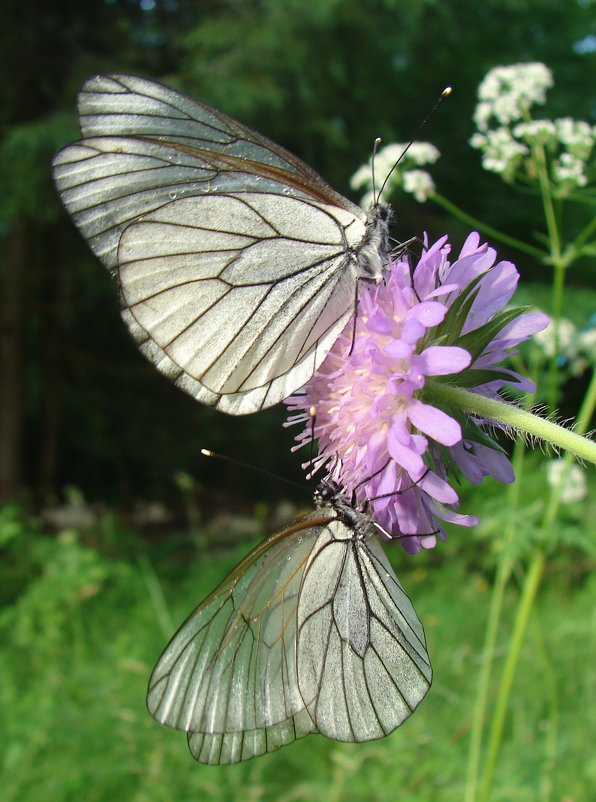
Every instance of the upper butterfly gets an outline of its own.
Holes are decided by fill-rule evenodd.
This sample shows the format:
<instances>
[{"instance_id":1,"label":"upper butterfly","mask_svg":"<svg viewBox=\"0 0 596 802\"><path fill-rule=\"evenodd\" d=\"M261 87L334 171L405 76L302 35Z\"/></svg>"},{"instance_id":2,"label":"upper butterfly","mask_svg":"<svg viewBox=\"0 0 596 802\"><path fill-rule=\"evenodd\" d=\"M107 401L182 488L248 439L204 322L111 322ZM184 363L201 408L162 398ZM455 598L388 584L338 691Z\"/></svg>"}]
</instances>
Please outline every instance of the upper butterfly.
<instances>
[{"instance_id":1,"label":"upper butterfly","mask_svg":"<svg viewBox=\"0 0 596 802\"><path fill-rule=\"evenodd\" d=\"M265 137L216 110L163 85L136 76L110 75L90 77L79 92L78 107L82 139L58 152L52 166L61 199L90 246L119 282L123 318L141 351L164 374L200 402L233 414L251 413L279 402L308 381L349 319L357 297L356 282L362 278L378 282L382 277L387 251L389 208L379 203L368 214L335 191L301 160Z\"/></svg>"}]
</instances>

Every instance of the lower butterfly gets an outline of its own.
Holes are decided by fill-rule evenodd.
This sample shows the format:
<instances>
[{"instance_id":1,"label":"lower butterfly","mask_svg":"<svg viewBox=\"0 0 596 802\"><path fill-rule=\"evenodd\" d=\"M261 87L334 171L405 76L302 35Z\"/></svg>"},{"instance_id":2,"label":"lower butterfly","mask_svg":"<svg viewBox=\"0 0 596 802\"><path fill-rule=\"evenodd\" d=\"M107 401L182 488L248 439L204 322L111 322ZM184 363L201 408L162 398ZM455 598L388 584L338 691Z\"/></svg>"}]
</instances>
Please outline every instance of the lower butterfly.
<instances>
[{"instance_id":1,"label":"lower butterfly","mask_svg":"<svg viewBox=\"0 0 596 802\"><path fill-rule=\"evenodd\" d=\"M381 281L386 260L389 208L377 203L368 214L331 188L314 170L280 146L219 111L163 85L133 75L96 75L85 82L77 98L82 139L64 148L54 157L53 172L60 197L81 233L118 282L123 319L143 354L164 374L200 402L233 414L251 413L281 401L309 380L353 312L359 280Z\"/></svg>"},{"instance_id":2,"label":"lower butterfly","mask_svg":"<svg viewBox=\"0 0 596 802\"><path fill-rule=\"evenodd\" d=\"M338 741L355 742L374 740L389 734L409 717L428 691L432 677L423 628L378 541L375 527L366 514L353 508L331 483L323 483L314 495L318 510L299 518L257 546L195 610L166 647L150 678L147 700L148 710L160 723L186 732L191 753L200 763L231 764L269 752L313 732Z\"/></svg>"}]
</instances>

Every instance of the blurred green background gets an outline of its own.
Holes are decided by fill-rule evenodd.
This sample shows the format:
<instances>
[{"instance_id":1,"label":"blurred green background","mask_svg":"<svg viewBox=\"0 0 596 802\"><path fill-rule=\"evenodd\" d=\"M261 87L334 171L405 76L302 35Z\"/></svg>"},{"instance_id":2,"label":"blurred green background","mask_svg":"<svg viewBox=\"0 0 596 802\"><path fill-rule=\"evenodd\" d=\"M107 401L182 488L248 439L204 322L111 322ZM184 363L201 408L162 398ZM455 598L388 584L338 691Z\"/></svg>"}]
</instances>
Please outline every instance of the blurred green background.
<instances>
[{"instance_id":1,"label":"blurred green background","mask_svg":"<svg viewBox=\"0 0 596 802\"><path fill-rule=\"evenodd\" d=\"M200 447L215 449L300 481L299 460L288 452L295 432L281 429L283 408L237 419L203 408L173 386L139 355L120 321L115 287L66 217L51 185L50 162L55 150L78 138L75 104L77 88L91 73L121 71L155 77L239 118L304 158L341 192L350 195L349 176L368 158L377 135L386 142L409 140L445 85L455 89L423 134L443 155L431 171L442 194L492 225L525 240L542 227L539 204L513 193L480 166L480 156L469 148L477 85L490 67L543 60L555 75L544 116L574 116L595 122L596 17L592 0L407 0L96 0L51 2L5 0L0 17L0 254L0 543L2 778L4 800L316 800L461 800L471 711L499 533L509 521L502 488L495 485L464 493L462 510L481 515L484 523L473 532L453 532L436 553L405 560L395 545L389 549L427 631L436 680L424 705L402 729L380 743L342 746L315 737L239 767L212 769L193 764L182 735L159 728L143 709L146 681L155 659L178 623L258 538L309 505L309 491L295 493L258 474L200 458ZM594 508L577 503L560 523L570 547L553 557L515 691L494 800L589 800L596 784L596 761L593 755L595 676L593 555L581 539ZM457 247L468 232L440 209L405 196L396 199L395 237L404 240L428 230L431 239L448 231ZM514 252L499 248L521 271L525 302L548 304L549 270ZM570 317L581 325L595 308L590 264L580 264L569 278ZM521 537L537 524L545 477L535 460L519 520ZM586 384L577 378L562 387L561 417L574 416ZM511 590L502 637L517 597Z\"/></svg>"}]
</instances>

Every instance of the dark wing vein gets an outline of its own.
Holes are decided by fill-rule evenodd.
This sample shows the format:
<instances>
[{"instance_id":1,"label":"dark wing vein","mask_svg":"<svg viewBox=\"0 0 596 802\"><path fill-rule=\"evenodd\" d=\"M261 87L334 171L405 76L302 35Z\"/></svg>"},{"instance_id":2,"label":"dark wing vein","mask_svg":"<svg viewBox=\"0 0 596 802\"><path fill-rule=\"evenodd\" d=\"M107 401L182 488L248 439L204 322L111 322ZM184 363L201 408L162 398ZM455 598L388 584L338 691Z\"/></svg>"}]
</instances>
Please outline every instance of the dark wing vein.
<instances>
[{"instance_id":1,"label":"dark wing vein","mask_svg":"<svg viewBox=\"0 0 596 802\"><path fill-rule=\"evenodd\" d=\"M257 193L188 199L172 202L127 228L122 237L118 256L122 300L136 326L128 324L142 351L148 337L151 341L147 356L171 379L177 366L200 387L188 390L205 403L217 403L217 396L256 392L264 396L273 381L281 380L275 390L278 399L287 396L310 376L316 357L319 362L345 323L351 310L353 281L346 281L346 271L351 259L343 225L314 202L286 197L272 201ZM217 247L212 244L209 221L193 226L206 205L205 213L214 215L220 228ZM307 212L317 229L303 237L299 218ZM213 402L203 398L201 388L214 396ZM255 220L262 229L254 233Z\"/></svg>"},{"instance_id":2,"label":"dark wing vein","mask_svg":"<svg viewBox=\"0 0 596 802\"><path fill-rule=\"evenodd\" d=\"M358 251L367 240L365 213L328 187L312 169L279 146L223 114L170 89L134 76L113 75L92 77L82 88L79 105L83 140L64 149L54 159L54 176L64 204L94 251L112 272L117 271L125 307L122 314L141 350L159 370L201 402L234 414L251 412L285 398L310 377L346 321L353 303ZM201 245L185 244L180 226L169 251L160 236L154 242L148 226L170 212L174 219L185 203L194 203L194 241L200 232ZM253 214L238 211L242 202ZM139 291L146 275L145 292ZM193 281L204 281L200 290ZM174 279L164 279L166 270Z\"/></svg>"},{"instance_id":3,"label":"dark wing vein","mask_svg":"<svg viewBox=\"0 0 596 802\"><path fill-rule=\"evenodd\" d=\"M286 195L308 199L313 195L303 188L285 182L283 174L267 178L248 169L242 159L222 161L215 155L203 156L200 151L178 151L157 142L151 142L130 138L108 136L80 141L65 148L54 158L54 177L63 202L92 249L111 271L116 264L115 250L122 232L132 221L152 212L173 199L245 191ZM362 212L358 209L357 219L362 219Z\"/></svg>"},{"instance_id":4,"label":"dark wing vein","mask_svg":"<svg viewBox=\"0 0 596 802\"><path fill-rule=\"evenodd\" d=\"M115 74L107 76L96 76L86 81L79 94L79 113L83 137L110 135L148 137L157 137L169 143L177 142L195 147L202 144L206 149L239 158L255 160L265 166L275 167L302 177L320 192L325 192L326 201L356 213L357 207L334 190L308 165L276 143L216 109L168 87L139 77Z\"/></svg>"},{"instance_id":5,"label":"dark wing vein","mask_svg":"<svg viewBox=\"0 0 596 802\"><path fill-rule=\"evenodd\" d=\"M298 522L259 546L190 616L167 646L150 679L148 694L148 709L161 723L194 734L188 740L194 754L205 752L210 761L234 762L247 746L246 738L238 733L249 733L254 749L268 750L282 745L295 734L300 737L314 730L314 724L306 712L296 685L295 672L295 647L297 591L303 567L317 532Z\"/></svg>"},{"instance_id":6,"label":"dark wing vein","mask_svg":"<svg viewBox=\"0 0 596 802\"><path fill-rule=\"evenodd\" d=\"M340 521L334 521L324 528L304 574L298 611L298 680L303 696L316 699L307 706L319 731L326 736L343 741L364 741L382 737L392 731L408 717L428 691L431 678L430 662L426 653L422 627L374 536L355 531Z\"/></svg>"}]
</instances>

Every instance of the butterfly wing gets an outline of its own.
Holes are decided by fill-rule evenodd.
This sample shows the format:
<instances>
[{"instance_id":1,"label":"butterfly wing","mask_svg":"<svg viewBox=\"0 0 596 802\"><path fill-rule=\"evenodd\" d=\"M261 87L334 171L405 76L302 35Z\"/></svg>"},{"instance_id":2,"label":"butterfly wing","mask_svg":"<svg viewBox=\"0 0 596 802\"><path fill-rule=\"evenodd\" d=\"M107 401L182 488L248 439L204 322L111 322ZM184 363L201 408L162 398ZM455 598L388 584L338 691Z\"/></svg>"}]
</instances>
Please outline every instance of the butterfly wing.
<instances>
[{"instance_id":1,"label":"butterfly wing","mask_svg":"<svg viewBox=\"0 0 596 802\"><path fill-rule=\"evenodd\" d=\"M378 252L383 236L370 227L362 210L330 188L313 170L281 147L216 110L151 81L130 76L113 75L92 77L83 87L78 99L83 140L64 149L54 159L54 174L61 198L94 252L118 278L125 320L142 351L161 371L200 401L238 415L277 403L309 379L348 318L354 302L357 277L379 278L382 268Z\"/></svg>"},{"instance_id":2,"label":"butterfly wing","mask_svg":"<svg viewBox=\"0 0 596 802\"><path fill-rule=\"evenodd\" d=\"M182 150L202 149L207 152L252 162L281 175L293 174L296 185L304 184L311 195L318 196L322 200L347 209L355 214L360 211L358 207L335 191L308 165L278 144L214 108L162 84L136 76L119 74L93 76L84 83L78 95L78 113L83 137L125 136L161 142L170 147L175 144Z\"/></svg>"},{"instance_id":3,"label":"butterfly wing","mask_svg":"<svg viewBox=\"0 0 596 802\"><path fill-rule=\"evenodd\" d=\"M270 751L316 729L309 715L296 678L296 613L297 597L304 564L311 550L316 531L309 527L310 515L305 521L299 520L259 545L190 616L164 650L150 678L147 700L148 710L160 723L189 733L189 746L196 759L209 763L232 763Z\"/></svg>"},{"instance_id":4,"label":"butterfly wing","mask_svg":"<svg viewBox=\"0 0 596 802\"><path fill-rule=\"evenodd\" d=\"M227 190L259 188L266 193L274 182L276 192L311 197L346 210L354 217L365 220L362 210L334 190L310 167L277 144L215 109L161 84L134 75L96 75L85 82L78 95L78 113L83 139L61 150L54 159L54 176L63 202L94 251L111 271L117 266L116 248L122 232L131 221L175 198Z\"/></svg>"},{"instance_id":5,"label":"butterfly wing","mask_svg":"<svg viewBox=\"0 0 596 802\"><path fill-rule=\"evenodd\" d=\"M221 734L193 733L189 732L187 736L188 745L192 755L199 762L214 765L225 765L242 761L273 751L302 737L316 731L308 711L304 708L278 724L249 731L233 732Z\"/></svg>"},{"instance_id":6,"label":"butterfly wing","mask_svg":"<svg viewBox=\"0 0 596 802\"><path fill-rule=\"evenodd\" d=\"M365 741L385 736L410 715L430 687L431 669L421 624L374 535L362 538L357 531L319 511L303 517L259 545L193 613L165 649L150 679L147 701L149 711L159 722L187 732L190 750L198 761L213 764L233 763L271 751L317 730L333 739L343 741Z\"/></svg>"},{"instance_id":7,"label":"butterfly wing","mask_svg":"<svg viewBox=\"0 0 596 802\"><path fill-rule=\"evenodd\" d=\"M286 397L311 377L318 363L340 333L353 309L355 264L346 253L346 241L354 244L364 231L362 224L338 208L331 210L316 201L257 192L241 192L181 199L165 206L126 228L120 241L118 257L123 316L141 350L169 378L200 401L236 415L269 406Z\"/></svg>"},{"instance_id":8,"label":"butterfly wing","mask_svg":"<svg viewBox=\"0 0 596 802\"><path fill-rule=\"evenodd\" d=\"M305 566L297 613L297 674L300 691L304 698L315 700L306 706L319 732L335 740L360 742L383 737L400 725L415 709L430 687L432 670L421 623L374 534L354 531L339 521L333 521L322 530Z\"/></svg>"}]
</instances>

